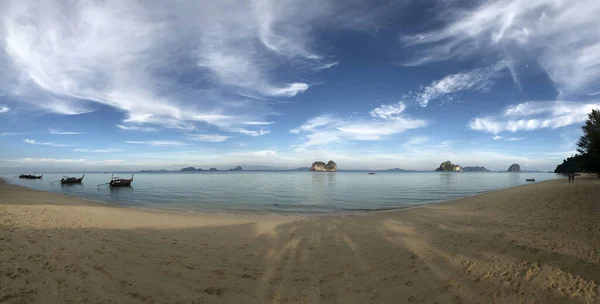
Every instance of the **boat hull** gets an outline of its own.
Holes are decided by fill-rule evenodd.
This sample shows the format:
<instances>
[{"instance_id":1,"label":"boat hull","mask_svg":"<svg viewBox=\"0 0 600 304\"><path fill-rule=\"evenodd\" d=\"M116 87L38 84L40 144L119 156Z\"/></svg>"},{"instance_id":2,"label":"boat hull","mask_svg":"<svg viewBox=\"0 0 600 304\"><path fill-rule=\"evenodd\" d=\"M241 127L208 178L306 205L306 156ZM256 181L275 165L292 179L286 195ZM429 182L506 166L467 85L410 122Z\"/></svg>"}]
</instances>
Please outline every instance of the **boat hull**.
<instances>
[{"instance_id":1,"label":"boat hull","mask_svg":"<svg viewBox=\"0 0 600 304\"><path fill-rule=\"evenodd\" d=\"M82 183L82 181L85 175L84 175L80 178L64 178L60 181L62 185L67 184L78 184Z\"/></svg>"},{"instance_id":2,"label":"boat hull","mask_svg":"<svg viewBox=\"0 0 600 304\"><path fill-rule=\"evenodd\" d=\"M109 186L112 187L125 187L130 186L132 181L129 181L125 182L113 182L109 183Z\"/></svg>"}]
</instances>

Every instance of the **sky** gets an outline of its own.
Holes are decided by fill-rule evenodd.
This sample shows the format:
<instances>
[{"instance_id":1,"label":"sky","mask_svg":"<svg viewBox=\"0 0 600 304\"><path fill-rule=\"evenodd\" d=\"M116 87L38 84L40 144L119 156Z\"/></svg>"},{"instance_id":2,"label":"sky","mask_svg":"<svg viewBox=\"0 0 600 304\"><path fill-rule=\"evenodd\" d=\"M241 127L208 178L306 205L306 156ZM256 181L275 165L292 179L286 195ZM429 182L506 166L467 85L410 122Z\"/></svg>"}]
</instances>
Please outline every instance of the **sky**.
<instances>
[{"instance_id":1,"label":"sky","mask_svg":"<svg viewBox=\"0 0 600 304\"><path fill-rule=\"evenodd\" d=\"M600 105L600 0L513 0L485 1L421 0L382 1L378 0L114 1L4 1L0 2L0 172L43 171L102 171L156 169L176 170L188 166L227 169L240 165L247 169L309 167L313 161L334 160L340 169L374 169L397 168L431 171L446 159L463 166L484 166L492 170L506 170L513 162L528 170L553 170L563 159L576 153L576 144L589 111Z\"/></svg>"}]
</instances>

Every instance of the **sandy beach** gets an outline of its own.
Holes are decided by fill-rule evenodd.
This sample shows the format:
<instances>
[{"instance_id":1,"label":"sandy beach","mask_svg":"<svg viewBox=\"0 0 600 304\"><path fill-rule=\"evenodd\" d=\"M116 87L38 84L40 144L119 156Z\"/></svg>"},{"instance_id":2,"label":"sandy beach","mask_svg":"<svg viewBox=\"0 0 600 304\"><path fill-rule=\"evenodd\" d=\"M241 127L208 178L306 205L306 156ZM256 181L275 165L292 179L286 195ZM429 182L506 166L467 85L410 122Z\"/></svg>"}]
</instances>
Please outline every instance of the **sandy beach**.
<instances>
[{"instance_id":1,"label":"sandy beach","mask_svg":"<svg viewBox=\"0 0 600 304\"><path fill-rule=\"evenodd\" d=\"M600 178L578 178L574 185L565 179L536 183L442 203L399 211L333 216L295 217L290 216L210 214L145 210L114 207L59 194L36 191L0 183L0 303L541 303L600 303Z\"/></svg>"}]
</instances>

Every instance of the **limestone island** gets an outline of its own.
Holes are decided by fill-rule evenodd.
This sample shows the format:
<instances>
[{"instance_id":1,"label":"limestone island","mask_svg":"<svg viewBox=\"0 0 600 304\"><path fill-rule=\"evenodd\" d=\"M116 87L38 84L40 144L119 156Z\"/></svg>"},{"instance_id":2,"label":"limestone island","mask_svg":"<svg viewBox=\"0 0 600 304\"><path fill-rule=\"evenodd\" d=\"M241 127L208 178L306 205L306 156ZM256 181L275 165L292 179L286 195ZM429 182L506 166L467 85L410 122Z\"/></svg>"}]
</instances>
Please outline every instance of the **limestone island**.
<instances>
[{"instance_id":1,"label":"limestone island","mask_svg":"<svg viewBox=\"0 0 600 304\"><path fill-rule=\"evenodd\" d=\"M521 172L521 169L519 164L512 164L508 169L507 171L510 172Z\"/></svg>"},{"instance_id":2,"label":"limestone island","mask_svg":"<svg viewBox=\"0 0 600 304\"><path fill-rule=\"evenodd\" d=\"M459 165L452 164L449 160L442 163L441 164L435 171L448 172L460 172L462 169L463 168Z\"/></svg>"},{"instance_id":3,"label":"limestone island","mask_svg":"<svg viewBox=\"0 0 600 304\"><path fill-rule=\"evenodd\" d=\"M335 162L331 160L326 164L323 162L314 162L311 167L309 171L316 172L337 172L337 166Z\"/></svg>"}]
</instances>

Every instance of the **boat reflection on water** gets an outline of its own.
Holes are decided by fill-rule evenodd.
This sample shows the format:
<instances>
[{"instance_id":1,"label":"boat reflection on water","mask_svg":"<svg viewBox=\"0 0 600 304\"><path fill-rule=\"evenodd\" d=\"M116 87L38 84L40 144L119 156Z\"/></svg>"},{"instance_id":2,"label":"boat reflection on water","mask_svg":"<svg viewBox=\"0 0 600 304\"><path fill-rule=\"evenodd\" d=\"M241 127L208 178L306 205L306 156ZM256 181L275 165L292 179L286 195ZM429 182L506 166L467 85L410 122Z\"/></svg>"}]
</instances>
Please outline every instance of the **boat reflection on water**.
<instances>
[{"instance_id":1,"label":"boat reflection on water","mask_svg":"<svg viewBox=\"0 0 600 304\"><path fill-rule=\"evenodd\" d=\"M119 187L109 187L110 191L110 199L114 201L118 201L121 202L129 200L134 198L134 188L131 186L121 186Z\"/></svg>"}]
</instances>

